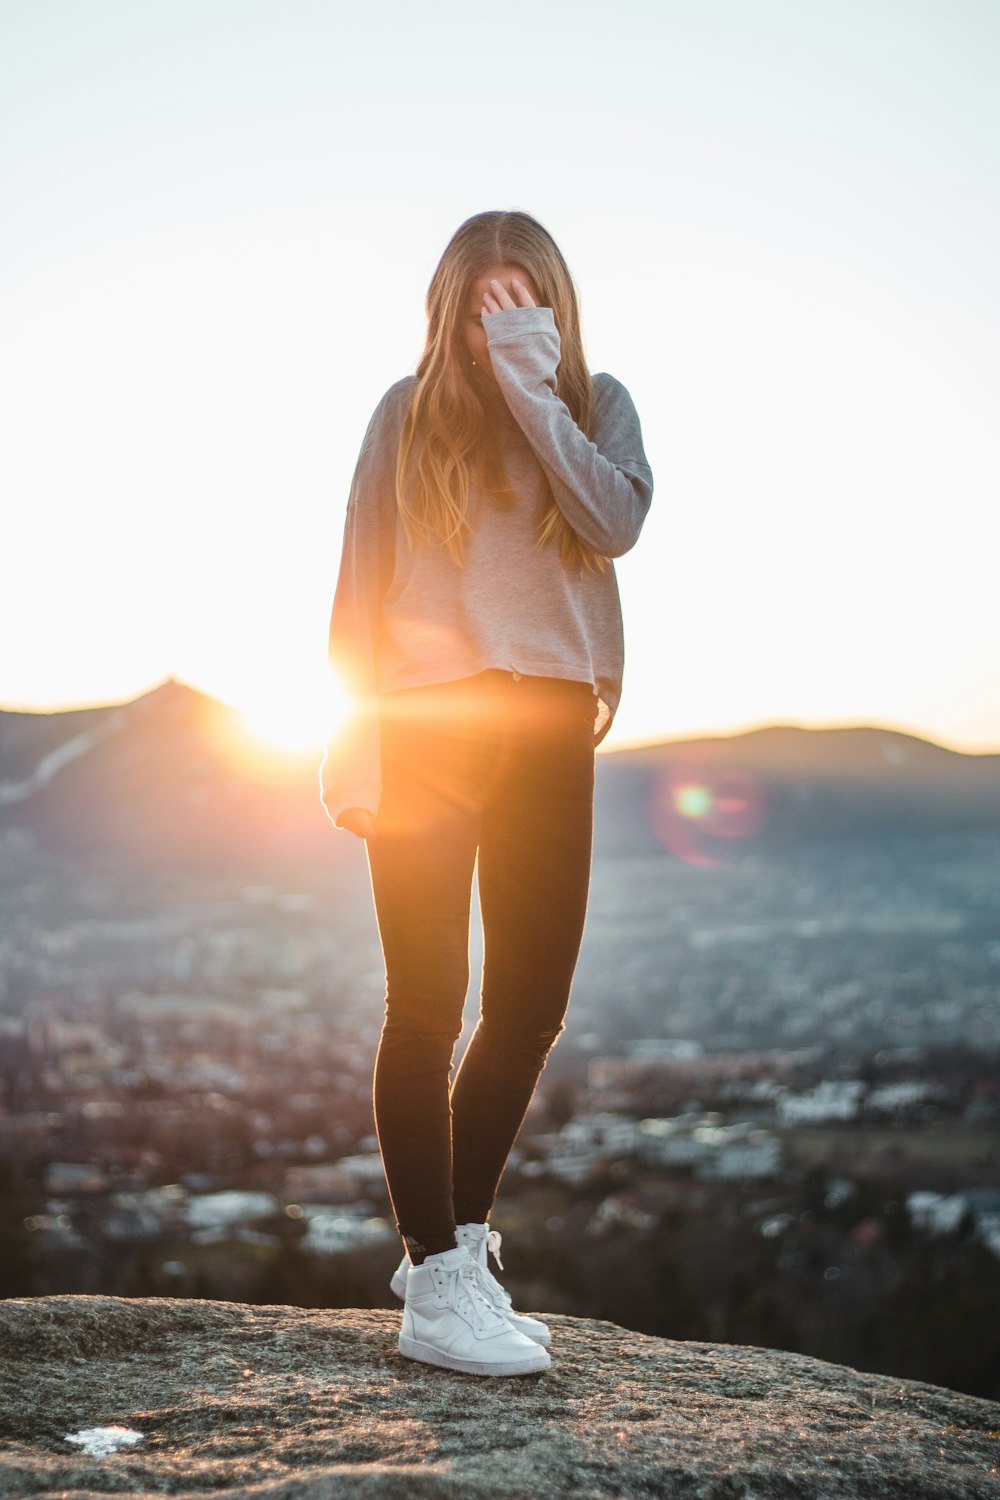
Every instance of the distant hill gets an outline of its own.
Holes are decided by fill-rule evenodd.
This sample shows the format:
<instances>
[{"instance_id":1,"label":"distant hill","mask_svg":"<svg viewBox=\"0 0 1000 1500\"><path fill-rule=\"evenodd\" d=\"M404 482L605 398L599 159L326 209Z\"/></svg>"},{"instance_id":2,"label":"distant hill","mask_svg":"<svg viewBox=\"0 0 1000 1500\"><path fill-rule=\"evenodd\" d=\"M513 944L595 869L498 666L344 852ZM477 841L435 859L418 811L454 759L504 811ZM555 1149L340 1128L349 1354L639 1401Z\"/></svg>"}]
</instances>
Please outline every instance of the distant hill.
<instances>
[{"instance_id":1,"label":"distant hill","mask_svg":"<svg viewBox=\"0 0 1000 1500\"><path fill-rule=\"evenodd\" d=\"M45 849L77 857L109 853L137 863L179 868L256 868L262 862L336 860L343 841L318 802L316 764L290 779L276 778L268 757L254 758L237 714L225 704L170 679L152 691L122 705L46 714L0 712L0 827L27 826Z\"/></svg>"},{"instance_id":2,"label":"distant hill","mask_svg":"<svg viewBox=\"0 0 1000 1500\"><path fill-rule=\"evenodd\" d=\"M234 710L184 684L169 680L129 703L52 714L0 711L0 828L28 828L43 849L73 857L108 857L166 869L241 870L269 866L311 871L357 861L359 850L350 837L333 829L317 798L318 753L280 776L265 755L255 757ZM596 855L669 851L689 859L720 847L765 851L865 838L909 838L1000 826L1000 756L954 752L909 735L875 727L817 730L778 725L737 735L675 741L598 756Z\"/></svg>"},{"instance_id":3,"label":"distant hill","mask_svg":"<svg viewBox=\"0 0 1000 1500\"><path fill-rule=\"evenodd\" d=\"M1000 827L1000 755L958 753L901 732L866 726L835 729L816 729L773 725L735 735L668 742L602 757L598 847L604 852L622 852L658 844L688 854L692 845L741 840L749 846L773 850L793 845L893 837L920 838L933 834Z\"/></svg>"}]
</instances>

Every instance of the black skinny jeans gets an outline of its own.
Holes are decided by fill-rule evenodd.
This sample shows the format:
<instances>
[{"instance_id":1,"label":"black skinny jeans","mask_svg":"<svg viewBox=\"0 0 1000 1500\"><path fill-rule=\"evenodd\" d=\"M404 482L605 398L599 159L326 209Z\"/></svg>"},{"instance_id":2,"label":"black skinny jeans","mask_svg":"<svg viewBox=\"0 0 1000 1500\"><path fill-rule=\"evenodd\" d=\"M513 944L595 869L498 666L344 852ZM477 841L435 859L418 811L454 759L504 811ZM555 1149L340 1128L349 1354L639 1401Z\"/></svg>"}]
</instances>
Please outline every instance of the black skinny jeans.
<instances>
[{"instance_id":1,"label":"black skinny jeans","mask_svg":"<svg viewBox=\"0 0 1000 1500\"><path fill-rule=\"evenodd\" d=\"M373 1079L375 1121L393 1213L412 1262L455 1245L455 1223L487 1222L506 1162L549 1052L563 1026L585 921L592 853L595 695L591 684L489 671L468 679L388 694L382 728L383 791L376 836L367 846L375 906L386 967L386 1010ZM485 954L479 1019L449 1092L450 1071L468 986L471 890L477 856Z\"/></svg>"}]
</instances>

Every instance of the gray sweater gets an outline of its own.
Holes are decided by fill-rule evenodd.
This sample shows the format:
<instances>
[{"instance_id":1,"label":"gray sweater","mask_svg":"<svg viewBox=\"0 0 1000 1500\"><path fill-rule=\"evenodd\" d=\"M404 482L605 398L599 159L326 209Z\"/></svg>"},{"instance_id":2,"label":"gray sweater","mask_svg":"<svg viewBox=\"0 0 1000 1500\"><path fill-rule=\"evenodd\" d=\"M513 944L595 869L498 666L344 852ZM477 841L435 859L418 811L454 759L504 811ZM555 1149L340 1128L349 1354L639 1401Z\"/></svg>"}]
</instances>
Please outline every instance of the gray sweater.
<instances>
[{"instance_id":1,"label":"gray sweater","mask_svg":"<svg viewBox=\"0 0 1000 1500\"><path fill-rule=\"evenodd\" d=\"M518 496L516 503L481 499L474 486L470 494L473 535L467 540L464 567L454 564L442 542L425 551L409 548L395 504L394 479L400 432L417 377L411 375L393 384L380 401L365 433L349 496L340 571L331 616L328 653L355 695L359 707L342 733L328 743L319 774L322 800L332 820L351 806L377 813L381 794L379 700L395 690L465 678L490 668L591 683L598 697L594 744L608 732L620 699L623 668L622 618L613 564L600 572L565 567L557 543L537 546L537 528L548 501L545 477L557 505L584 544L610 559L634 546L650 504L653 486L636 411L627 389L609 373L593 374L595 420L593 442L584 435L555 390L561 342L550 307L517 307L484 317L492 366L506 405L500 418L505 471Z\"/></svg>"}]
</instances>

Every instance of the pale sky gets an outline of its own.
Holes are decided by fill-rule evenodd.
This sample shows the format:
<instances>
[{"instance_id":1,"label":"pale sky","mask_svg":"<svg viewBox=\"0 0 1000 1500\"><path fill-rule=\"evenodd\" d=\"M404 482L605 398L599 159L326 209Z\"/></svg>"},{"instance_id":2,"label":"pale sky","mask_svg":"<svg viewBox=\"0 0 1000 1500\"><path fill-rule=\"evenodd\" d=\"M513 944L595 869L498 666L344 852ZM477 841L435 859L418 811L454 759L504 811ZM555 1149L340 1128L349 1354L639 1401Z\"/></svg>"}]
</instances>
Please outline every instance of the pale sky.
<instances>
[{"instance_id":1,"label":"pale sky","mask_svg":"<svg viewBox=\"0 0 1000 1500\"><path fill-rule=\"evenodd\" d=\"M350 476L370 413L386 387L413 370L422 350L426 284L449 237L467 215L489 208L525 208L555 234L580 288L588 362L625 382L639 410L656 489L640 543L618 566L626 626L626 685L609 743L740 731L761 724L885 724L965 750L1000 750L1000 631L995 610L1000 489L1000 6L993 0L573 0L512 1L481 12L451 0L360 6L321 0L0 0L0 493L3 497L0 707L50 709L131 699L171 674L238 707L301 722L318 700Z\"/></svg>"}]
</instances>

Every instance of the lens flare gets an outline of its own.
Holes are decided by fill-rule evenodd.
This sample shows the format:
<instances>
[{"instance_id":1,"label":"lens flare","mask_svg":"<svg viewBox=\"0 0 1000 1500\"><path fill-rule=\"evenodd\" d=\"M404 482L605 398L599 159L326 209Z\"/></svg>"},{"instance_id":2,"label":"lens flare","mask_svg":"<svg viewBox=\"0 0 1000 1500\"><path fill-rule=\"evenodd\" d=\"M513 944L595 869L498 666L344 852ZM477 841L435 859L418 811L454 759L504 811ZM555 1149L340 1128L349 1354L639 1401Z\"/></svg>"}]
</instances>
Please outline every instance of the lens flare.
<instances>
[{"instance_id":1,"label":"lens flare","mask_svg":"<svg viewBox=\"0 0 1000 1500\"><path fill-rule=\"evenodd\" d=\"M767 796L765 788L757 778L741 769L723 766L705 767L676 762L666 766L657 778L650 798L649 813L650 823L658 839L668 851L689 863L711 865L719 864L717 841L739 841L752 836L761 826L767 813Z\"/></svg>"}]
</instances>

